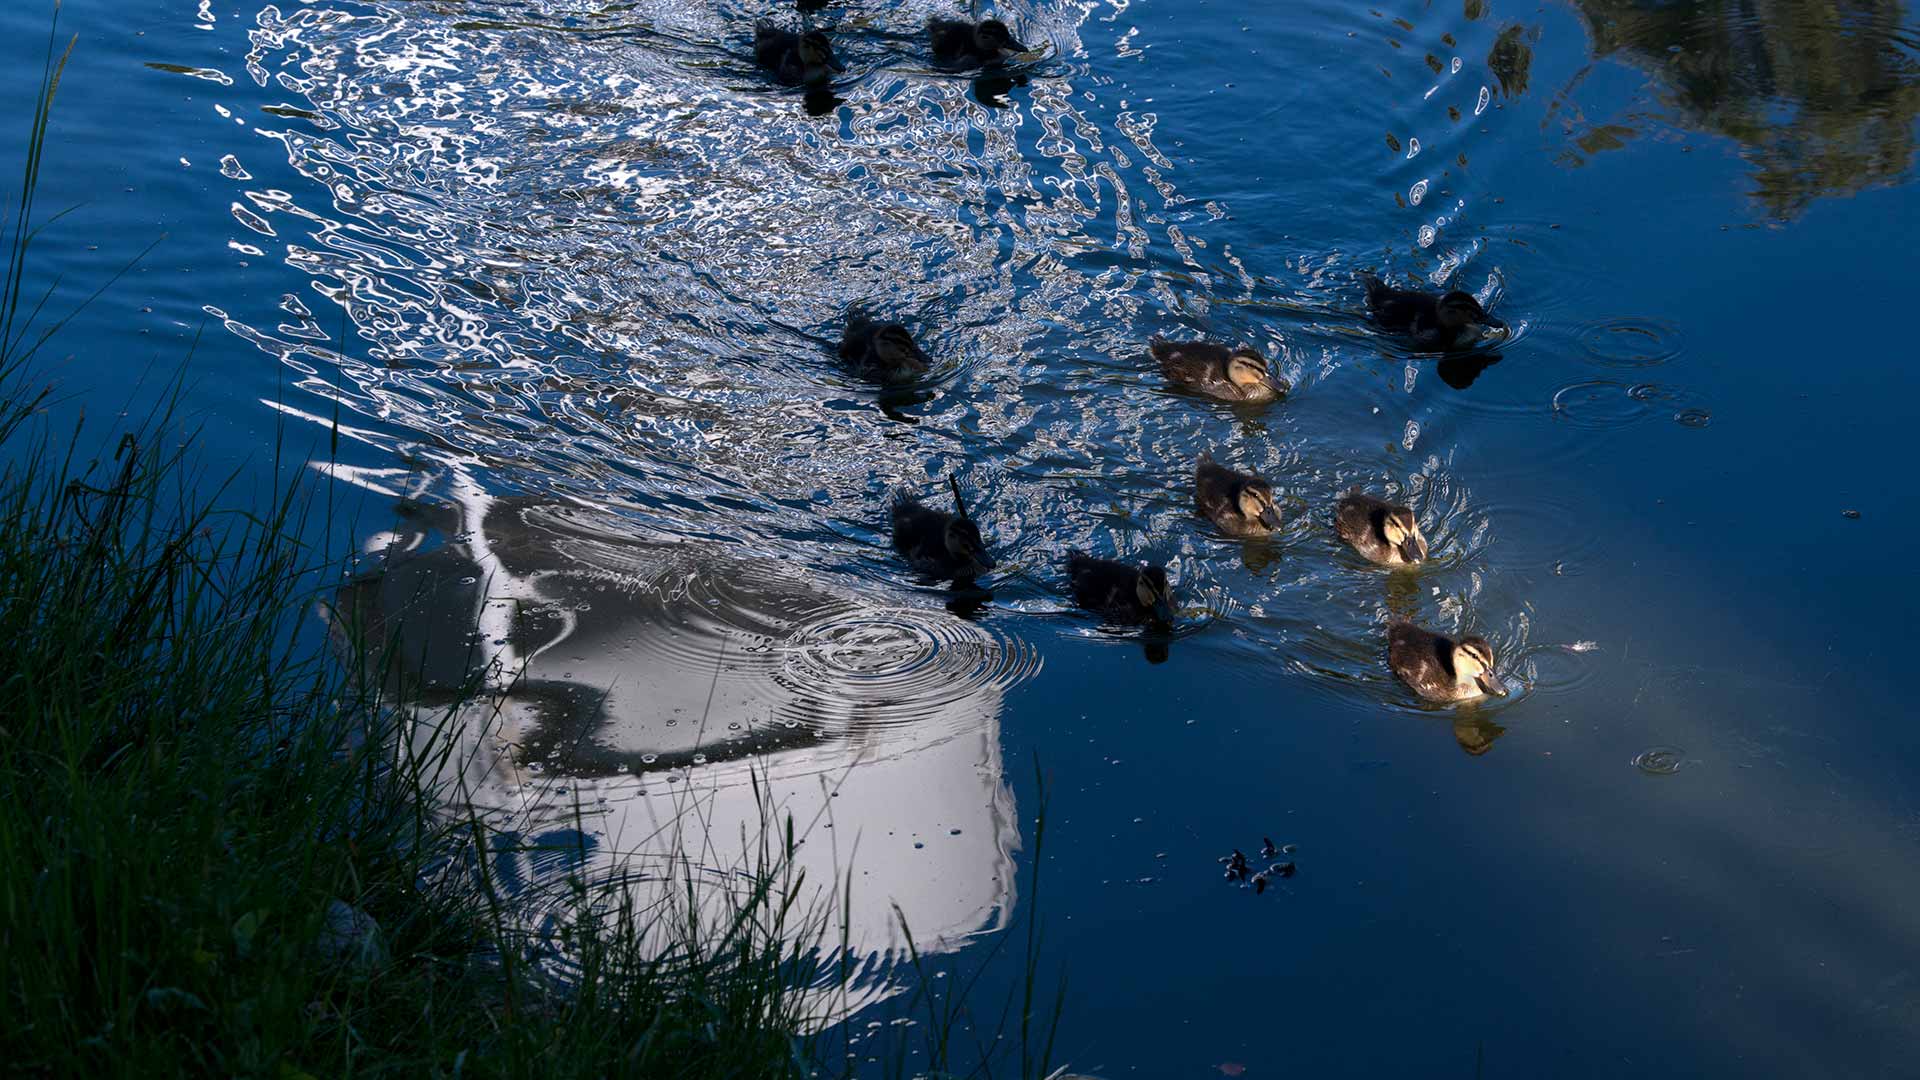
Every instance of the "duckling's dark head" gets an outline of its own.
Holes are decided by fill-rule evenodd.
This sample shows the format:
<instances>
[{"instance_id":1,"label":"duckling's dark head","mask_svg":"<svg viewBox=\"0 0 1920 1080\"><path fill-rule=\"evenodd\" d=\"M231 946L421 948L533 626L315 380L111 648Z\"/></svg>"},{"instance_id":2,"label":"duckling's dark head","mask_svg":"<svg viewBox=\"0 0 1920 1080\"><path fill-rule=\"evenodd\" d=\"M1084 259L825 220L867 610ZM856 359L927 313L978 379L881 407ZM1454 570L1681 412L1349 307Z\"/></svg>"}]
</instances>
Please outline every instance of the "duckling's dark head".
<instances>
[{"instance_id":1,"label":"duckling's dark head","mask_svg":"<svg viewBox=\"0 0 1920 1080\"><path fill-rule=\"evenodd\" d=\"M1149 611L1154 621L1168 626L1174 621L1170 587L1167 574L1163 567L1143 562L1139 566L1135 583L1136 598L1143 609Z\"/></svg>"},{"instance_id":2,"label":"duckling's dark head","mask_svg":"<svg viewBox=\"0 0 1920 1080\"><path fill-rule=\"evenodd\" d=\"M1473 295L1463 291L1455 290L1445 294L1438 302L1437 314L1442 327L1458 334L1464 333L1467 340L1473 340L1486 335L1491 331L1505 332L1505 324L1491 316Z\"/></svg>"},{"instance_id":3,"label":"duckling's dark head","mask_svg":"<svg viewBox=\"0 0 1920 1080\"><path fill-rule=\"evenodd\" d=\"M958 561L970 563L973 573L981 573L992 570L997 564L987 552L982 535L976 524L970 519L957 517L949 520L945 532L945 545L950 555Z\"/></svg>"},{"instance_id":4,"label":"duckling's dark head","mask_svg":"<svg viewBox=\"0 0 1920 1080\"><path fill-rule=\"evenodd\" d=\"M1382 539L1397 550L1402 560L1407 563L1416 563L1425 559L1429 552L1428 545L1418 526L1417 519L1409 507L1389 507L1383 511L1379 525Z\"/></svg>"},{"instance_id":5,"label":"duckling's dark head","mask_svg":"<svg viewBox=\"0 0 1920 1080\"><path fill-rule=\"evenodd\" d=\"M799 37L796 47L799 57L808 68L837 69L838 65L833 54L830 40L825 32L817 29L808 31Z\"/></svg>"},{"instance_id":6,"label":"duckling's dark head","mask_svg":"<svg viewBox=\"0 0 1920 1080\"><path fill-rule=\"evenodd\" d=\"M928 367L923 354L908 331L903 327L896 325L886 325L875 330L871 340L871 349L876 360L889 371L904 374L914 374L926 371Z\"/></svg>"},{"instance_id":7,"label":"duckling's dark head","mask_svg":"<svg viewBox=\"0 0 1920 1080\"><path fill-rule=\"evenodd\" d=\"M1256 521L1268 530L1277 529L1281 523L1271 486L1262 479L1254 478L1243 484L1237 495L1237 503L1241 514L1249 521Z\"/></svg>"},{"instance_id":8,"label":"duckling's dark head","mask_svg":"<svg viewBox=\"0 0 1920 1080\"><path fill-rule=\"evenodd\" d=\"M1257 393L1264 389L1283 394L1287 388L1285 384L1271 375L1265 358L1257 351L1249 347L1243 346L1236 349L1229 355L1226 366L1226 375L1229 382L1243 394Z\"/></svg>"},{"instance_id":9,"label":"duckling's dark head","mask_svg":"<svg viewBox=\"0 0 1920 1080\"><path fill-rule=\"evenodd\" d=\"M1457 684L1464 684L1470 681L1478 685L1482 692L1495 696L1505 696L1509 692L1494 670L1494 654L1490 643L1482 637L1475 635L1464 637L1454 644L1451 658Z\"/></svg>"},{"instance_id":10,"label":"duckling's dark head","mask_svg":"<svg viewBox=\"0 0 1920 1080\"><path fill-rule=\"evenodd\" d=\"M1027 48L1014 38L1006 24L998 19L987 19L975 26L974 37L977 46L984 54L1003 58L1026 52Z\"/></svg>"}]
</instances>

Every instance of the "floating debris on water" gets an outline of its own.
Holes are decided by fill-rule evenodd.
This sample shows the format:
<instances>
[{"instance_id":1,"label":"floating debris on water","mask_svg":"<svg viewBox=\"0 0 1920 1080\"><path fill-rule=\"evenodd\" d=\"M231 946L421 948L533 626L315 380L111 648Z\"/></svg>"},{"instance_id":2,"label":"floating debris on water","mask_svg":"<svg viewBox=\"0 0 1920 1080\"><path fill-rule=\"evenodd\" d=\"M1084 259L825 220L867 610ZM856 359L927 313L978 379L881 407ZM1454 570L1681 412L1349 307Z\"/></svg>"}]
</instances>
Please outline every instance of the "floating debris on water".
<instances>
[{"instance_id":1,"label":"floating debris on water","mask_svg":"<svg viewBox=\"0 0 1920 1080\"><path fill-rule=\"evenodd\" d=\"M1684 750L1672 747L1656 746L1644 751L1632 759L1633 765L1641 771L1650 775L1670 775L1680 770L1686 762Z\"/></svg>"}]
</instances>

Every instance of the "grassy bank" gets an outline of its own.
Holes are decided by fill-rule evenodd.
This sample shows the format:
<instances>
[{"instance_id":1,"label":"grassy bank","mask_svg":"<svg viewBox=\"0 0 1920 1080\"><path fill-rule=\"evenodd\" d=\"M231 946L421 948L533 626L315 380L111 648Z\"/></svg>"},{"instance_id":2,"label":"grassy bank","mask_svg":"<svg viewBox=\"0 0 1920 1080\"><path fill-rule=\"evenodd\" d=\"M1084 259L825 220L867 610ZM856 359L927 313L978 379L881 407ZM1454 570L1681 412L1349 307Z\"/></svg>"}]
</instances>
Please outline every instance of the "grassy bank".
<instances>
[{"instance_id":1,"label":"grassy bank","mask_svg":"<svg viewBox=\"0 0 1920 1080\"><path fill-rule=\"evenodd\" d=\"M511 899L493 890L487 859L498 850L484 823L441 811L436 786L451 738L420 737L380 643L345 635L342 657L313 647L312 611L340 567L299 542L316 493L297 482L256 506L196 470L190 435L171 428L164 410L126 431L51 431L33 364L38 347L60 324L40 310L31 263L34 185L61 57L51 50L17 211L1 240L9 252L0 321L0 776L0 1056L10 1073L51 1075L344 1077L349 1075L749 1077L839 1075L849 1070L846 1032L828 1028L835 968L830 912L812 911L784 870L789 840L775 822L749 887L723 922L686 917L692 898L636 909L630 896L578 897L581 915L564 933L578 970L562 985L535 969ZM1044 1076L1052 1013L1036 1006L1029 935L1027 988L995 1013L1007 1040L975 1034L962 998L934 992L931 976L899 1002L921 1017L911 1040L861 1046L892 1074L949 1075L962 1056L968 1069L1002 1075Z\"/></svg>"}]
</instances>

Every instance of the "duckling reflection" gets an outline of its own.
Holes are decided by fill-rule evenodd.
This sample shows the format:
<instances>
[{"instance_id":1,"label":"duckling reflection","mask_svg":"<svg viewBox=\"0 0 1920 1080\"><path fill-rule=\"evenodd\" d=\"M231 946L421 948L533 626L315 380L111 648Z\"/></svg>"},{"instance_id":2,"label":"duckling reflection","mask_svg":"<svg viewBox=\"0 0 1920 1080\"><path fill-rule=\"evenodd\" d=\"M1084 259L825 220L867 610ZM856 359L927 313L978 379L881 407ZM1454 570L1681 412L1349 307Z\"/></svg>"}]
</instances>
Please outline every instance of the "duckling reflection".
<instances>
[{"instance_id":1,"label":"duckling reflection","mask_svg":"<svg viewBox=\"0 0 1920 1080\"><path fill-rule=\"evenodd\" d=\"M975 99L989 108L1002 109L1012 107L1006 96L1013 90L1028 85L1028 76L1023 72L1007 72L995 70L983 73L972 80L972 89Z\"/></svg>"},{"instance_id":2,"label":"duckling reflection","mask_svg":"<svg viewBox=\"0 0 1920 1080\"><path fill-rule=\"evenodd\" d=\"M803 96L803 106L808 116L817 117L829 115L846 101L833 92L828 86L815 86L807 89Z\"/></svg>"},{"instance_id":3,"label":"duckling reflection","mask_svg":"<svg viewBox=\"0 0 1920 1080\"><path fill-rule=\"evenodd\" d=\"M1488 718L1472 715L1473 711L1469 706L1453 719L1452 733L1461 750L1471 756L1481 756L1491 750L1495 741L1508 730Z\"/></svg>"},{"instance_id":4,"label":"duckling reflection","mask_svg":"<svg viewBox=\"0 0 1920 1080\"><path fill-rule=\"evenodd\" d=\"M1259 574L1264 572L1279 560L1280 554L1275 544L1268 542L1267 538L1244 540L1240 546L1240 555L1242 566L1251 573Z\"/></svg>"},{"instance_id":5,"label":"duckling reflection","mask_svg":"<svg viewBox=\"0 0 1920 1080\"><path fill-rule=\"evenodd\" d=\"M928 20L928 35L934 63L942 67L957 69L975 68L1001 64L1008 59L1026 52L1027 48L1016 40L1005 23L997 19L985 19L978 23L934 17Z\"/></svg>"},{"instance_id":6,"label":"duckling reflection","mask_svg":"<svg viewBox=\"0 0 1920 1080\"><path fill-rule=\"evenodd\" d=\"M1281 524L1271 485L1262 478L1215 463L1210 452L1202 451L1195 470L1194 495L1196 512L1229 536L1245 538L1263 538L1271 535Z\"/></svg>"},{"instance_id":7,"label":"duckling reflection","mask_svg":"<svg viewBox=\"0 0 1920 1080\"><path fill-rule=\"evenodd\" d=\"M1341 540L1371 562L1388 567L1402 567L1416 564L1426 559L1429 553L1428 545L1419 528L1417 519L1411 508L1366 494L1355 487L1336 502L1335 517L1336 532Z\"/></svg>"},{"instance_id":8,"label":"duckling reflection","mask_svg":"<svg viewBox=\"0 0 1920 1080\"><path fill-rule=\"evenodd\" d=\"M578 807L589 807L590 866L568 871L586 881L620 881L644 906L697 887L701 896L728 896L751 861L763 825L791 820L799 839L790 872L822 890L812 901L842 918L854 963L877 970L846 1004L856 1008L895 992L881 968L905 955L893 905L905 916L921 951L951 951L1009 918L1018 832L1011 791L1002 778L998 725L1003 694L1038 666L1026 644L932 610L879 608L773 560L741 560L713 547L637 544L623 536L621 523L575 507L493 498L471 490L457 510L411 513L377 547L389 553L384 571L352 582L337 595L335 623L390 637L410 682L425 676L444 705L481 672L489 692L463 704L451 727L466 741L453 752L455 789L501 828L527 835L579 824ZM850 897L828 895L852 868L860 875ZM565 892L544 879L529 882L529 896ZM447 719L420 700L423 725Z\"/></svg>"},{"instance_id":9,"label":"duckling reflection","mask_svg":"<svg viewBox=\"0 0 1920 1080\"><path fill-rule=\"evenodd\" d=\"M1472 701L1488 695L1505 696L1508 692L1494 669L1494 655L1491 645L1481 636L1469 636L1456 640L1416 627L1411 622L1399 621L1391 625L1389 631L1389 663L1396 676L1424 700L1451 703Z\"/></svg>"},{"instance_id":10,"label":"duckling reflection","mask_svg":"<svg viewBox=\"0 0 1920 1080\"><path fill-rule=\"evenodd\" d=\"M1164 567L1148 562L1129 563L1095 558L1084 551L1072 550L1068 554L1067 568L1075 603L1116 623L1166 628L1173 624L1174 614L1168 577Z\"/></svg>"},{"instance_id":11,"label":"duckling reflection","mask_svg":"<svg viewBox=\"0 0 1920 1080\"><path fill-rule=\"evenodd\" d=\"M1291 389L1286 380L1270 375L1268 361L1257 350L1245 345L1230 348L1221 344L1205 341L1178 342L1155 338L1150 342L1150 350L1169 382L1188 390L1224 400L1248 403L1267 403L1282 397Z\"/></svg>"},{"instance_id":12,"label":"duckling reflection","mask_svg":"<svg viewBox=\"0 0 1920 1080\"><path fill-rule=\"evenodd\" d=\"M875 396L875 403L883 415L892 421L909 425L918 425L921 419L907 410L916 406L924 405L934 400L937 395L930 389L910 384L885 386L881 387Z\"/></svg>"},{"instance_id":13,"label":"duckling reflection","mask_svg":"<svg viewBox=\"0 0 1920 1080\"><path fill-rule=\"evenodd\" d=\"M865 311L855 308L848 313L838 354L852 371L864 378L885 384L897 384L911 381L930 370L930 361L904 325L891 322L875 322Z\"/></svg>"},{"instance_id":14,"label":"duckling reflection","mask_svg":"<svg viewBox=\"0 0 1920 1080\"><path fill-rule=\"evenodd\" d=\"M1470 387L1486 369L1500 361L1500 354L1491 350L1477 349L1472 351L1449 353L1437 362L1436 371L1443 383L1456 390L1464 390Z\"/></svg>"},{"instance_id":15,"label":"duckling reflection","mask_svg":"<svg viewBox=\"0 0 1920 1080\"><path fill-rule=\"evenodd\" d=\"M822 87L831 80L833 73L843 69L834 56L829 38L825 32L816 29L799 32L784 29L767 20L756 23L754 48L755 64L772 74L776 81L788 86Z\"/></svg>"},{"instance_id":16,"label":"duckling reflection","mask_svg":"<svg viewBox=\"0 0 1920 1080\"><path fill-rule=\"evenodd\" d=\"M1366 290L1366 305L1374 321L1382 330L1408 338L1414 349L1422 351L1452 351L1472 348L1484 341L1505 336L1506 325L1490 315L1472 294L1456 290L1438 296L1418 291L1393 288L1373 274L1361 274Z\"/></svg>"},{"instance_id":17,"label":"duckling reflection","mask_svg":"<svg viewBox=\"0 0 1920 1080\"><path fill-rule=\"evenodd\" d=\"M1421 588L1419 576L1413 574L1395 573L1386 576L1384 601L1390 621L1410 621L1418 617L1421 601Z\"/></svg>"},{"instance_id":18,"label":"duckling reflection","mask_svg":"<svg viewBox=\"0 0 1920 1080\"><path fill-rule=\"evenodd\" d=\"M897 494L890 509L894 548L919 572L958 583L968 582L995 567L995 561L987 552L982 534L963 503L957 481L949 477L957 513L950 513L930 508L905 492Z\"/></svg>"}]
</instances>

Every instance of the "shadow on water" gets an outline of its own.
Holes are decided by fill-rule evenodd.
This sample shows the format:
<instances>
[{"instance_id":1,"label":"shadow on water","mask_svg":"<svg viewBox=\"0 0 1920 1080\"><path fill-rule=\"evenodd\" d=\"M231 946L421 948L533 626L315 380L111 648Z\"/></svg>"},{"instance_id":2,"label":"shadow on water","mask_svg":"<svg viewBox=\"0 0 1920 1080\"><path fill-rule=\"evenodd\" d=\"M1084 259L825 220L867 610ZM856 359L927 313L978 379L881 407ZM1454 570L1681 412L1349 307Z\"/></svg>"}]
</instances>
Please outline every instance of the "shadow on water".
<instances>
[{"instance_id":1,"label":"shadow on water","mask_svg":"<svg viewBox=\"0 0 1920 1080\"><path fill-rule=\"evenodd\" d=\"M1795 216L1816 199L1903 180L1915 159L1915 122L1920 119L1920 36L1908 25L1905 5L1887 0L1844 0L1834 3L1793 0L1760 4L1722 0L1693 4L1662 4L1624 0L1576 0L1575 6L1587 25L1594 57L1624 62L1651 75L1669 122L1735 139L1753 168L1752 197L1773 216ZM1564 160L1573 165L1600 151L1618 148L1641 131L1635 122L1616 120L1583 128Z\"/></svg>"}]
</instances>

